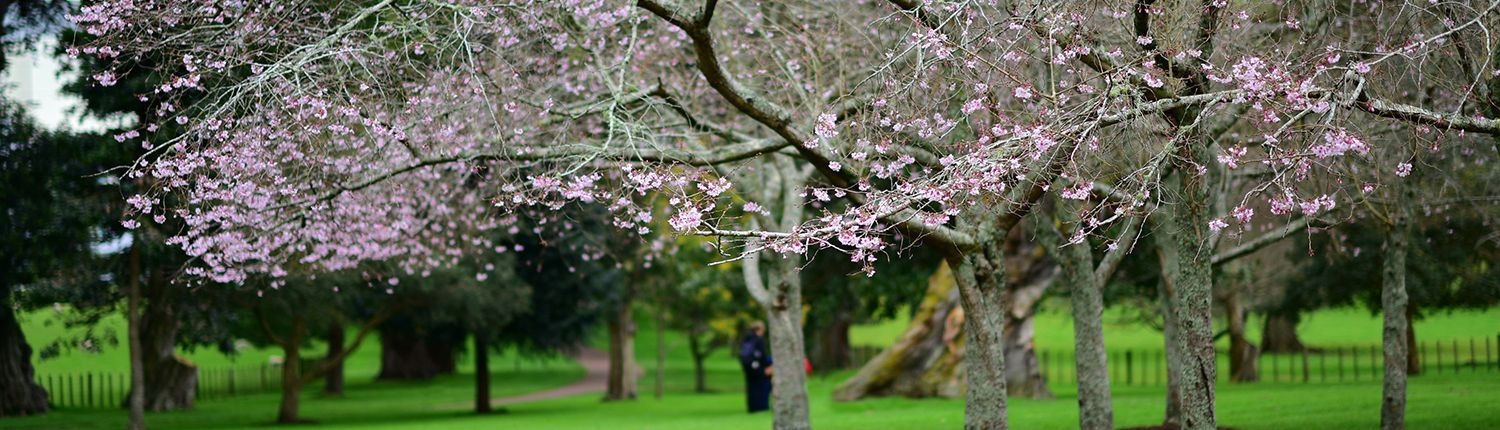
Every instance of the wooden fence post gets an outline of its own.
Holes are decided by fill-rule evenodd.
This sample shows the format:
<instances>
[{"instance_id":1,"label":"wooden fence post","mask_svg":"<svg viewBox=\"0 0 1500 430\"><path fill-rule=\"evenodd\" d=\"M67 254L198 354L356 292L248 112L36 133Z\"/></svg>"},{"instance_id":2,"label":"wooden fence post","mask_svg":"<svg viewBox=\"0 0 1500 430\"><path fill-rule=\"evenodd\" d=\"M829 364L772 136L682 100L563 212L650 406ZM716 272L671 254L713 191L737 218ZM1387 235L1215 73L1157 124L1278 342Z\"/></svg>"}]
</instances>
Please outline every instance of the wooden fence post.
<instances>
[{"instance_id":1,"label":"wooden fence post","mask_svg":"<svg viewBox=\"0 0 1500 430\"><path fill-rule=\"evenodd\" d=\"M1303 383L1307 383L1310 382L1309 361L1307 355L1307 351L1305 347L1301 353L1302 365Z\"/></svg>"},{"instance_id":2,"label":"wooden fence post","mask_svg":"<svg viewBox=\"0 0 1500 430\"><path fill-rule=\"evenodd\" d=\"M1126 385L1133 385L1133 351L1127 350L1125 353L1126 379Z\"/></svg>"}]
</instances>

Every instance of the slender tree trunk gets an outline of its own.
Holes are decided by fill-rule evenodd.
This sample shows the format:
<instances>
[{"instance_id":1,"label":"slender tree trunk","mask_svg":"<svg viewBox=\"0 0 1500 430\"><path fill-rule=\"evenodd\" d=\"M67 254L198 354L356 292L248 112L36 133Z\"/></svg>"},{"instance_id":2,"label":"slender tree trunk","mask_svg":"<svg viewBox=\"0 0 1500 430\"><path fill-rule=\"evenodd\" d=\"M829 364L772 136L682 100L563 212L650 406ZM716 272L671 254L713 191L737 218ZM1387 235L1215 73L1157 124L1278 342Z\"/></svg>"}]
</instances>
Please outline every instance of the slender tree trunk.
<instances>
[{"instance_id":1,"label":"slender tree trunk","mask_svg":"<svg viewBox=\"0 0 1500 430\"><path fill-rule=\"evenodd\" d=\"M1404 217L1398 217L1386 238L1382 270L1382 287L1384 370L1383 397L1381 412L1381 430L1399 430L1405 428L1405 416L1407 377L1406 373L1408 353L1407 331L1409 327L1407 319L1408 299L1405 283L1406 272L1407 242Z\"/></svg>"},{"instance_id":2,"label":"slender tree trunk","mask_svg":"<svg viewBox=\"0 0 1500 430\"><path fill-rule=\"evenodd\" d=\"M488 343L484 336L476 333L474 337L475 388L475 409L477 413L483 414L491 412L491 389L490 385L491 379L489 364L489 348Z\"/></svg>"},{"instance_id":3,"label":"slender tree trunk","mask_svg":"<svg viewBox=\"0 0 1500 430\"><path fill-rule=\"evenodd\" d=\"M658 311L656 314L655 328L656 334L656 355L654 397L659 400L664 397L666 360L667 348L666 344L665 331L666 320L664 312Z\"/></svg>"},{"instance_id":4,"label":"slender tree trunk","mask_svg":"<svg viewBox=\"0 0 1500 430\"><path fill-rule=\"evenodd\" d=\"M1258 381L1257 364L1259 351L1248 339L1245 334L1245 319L1246 313L1238 292L1231 292L1225 301L1230 341L1230 382L1253 382Z\"/></svg>"},{"instance_id":5,"label":"slender tree trunk","mask_svg":"<svg viewBox=\"0 0 1500 430\"><path fill-rule=\"evenodd\" d=\"M1170 294L1177 330L1172 346L1179 354L1179 366L1169 371L1178 377L1180 397L1182 401L1182 429L1216 429L1215 401L1216 364L1212 338L1212 243L1207 227L1211 218L1208 176L1198 172L1198 167L1212 164L1207 147L1190 127L1188 140L1178 148L1173 172L1162 180L1164 193L1176 199L1150 218L1159 223L1162 237L1155 241L1163 263L1162 272L1170 281Z\"/></svg>"},{"instance_id":6,"label":"slender tree trunk","mask_svg":"<svg viewBox=\"0 0 1500 430\"><path fill-rule=\"evenodd\" d=\"M142 357L143 353L140 332L141 318L140 314L141 304L140 278L142 274L140 256L140 244L136 243L131 247L129 259L130 270L129 289L127 302L127 325L130 361L131 381L131 398L129 406L129 416L127 424L127 430L142 430L147 427L144 421L145 399L145 377Z\"/></svg>"},{"instance_id":7,"label":"slender tree trunk","mask_svg":"<svg viewBox=\"0 0 1500 430\"><path fill-rule=\"evenodd\" d=\"M1173 369L1178 369L1182 367L1181 351L1174 347L1178 341L1179 325L1176 321L1176 312L1171 300L1171 283L1164 278L1158 283L1159 300L1162 307L1164 348L1167 364L1167 388L1163 427L1171 429L1181 428L1182 416L1181 381Z\"/></svg>"},{"instance_id":8,"label":"slender tree trunk","mask_svg":"<svg viewBox=\"0 0 1500 430\"><path fill-rule=\"evenodd\" d=\"M802 325L801 293L800 258L782 257L778 263L778 269L771 278L771 304L767 310L773 363L772 388L773 392L772 407L775 414L775 428L779 430L799 430L811 428L808 407L808 398L806 390L805 355Z\"/></svg>"},{"instance_id":9,"label":"slender tree trunk","mask_svg":"<svg viewBox=\"0 0 1500 430\"><path fill-rule=\"evenodd\" d=\"M627 287L627 291L618 308L608 323L610 345L609 356L609 371L605 401L632 400L637 397L635 371L636 367L633 346L634 342L635 326L631 309L633 305L634 294L633 287Z\"/></svg>"},{"instance_id":10,"label":"slender tree trunk","mask_svg":"<svg viewBox=\"0 0 1500 430\"><path fill-rule=\"evenodd\" d=\"M331 363L327 371L323 392L326 396L344 396L344 364L341 359ZM345 340L345 328L343 324L335 322L330 328L327 335L328 351L326 360L332 360L336 358L343 352Z\"/></svg>"},{"instance_id":11,"label":"slender tree trunk","mask_svg":"<svg viewBox=\"0 0 1500 430\"><path fill-rule=\"evenodd\" d=\"M1408 376L1417 375L1421 374L1420 354L1417 345L1417 340L1414 325L1417 312L1417 305L1409 300L1406 312L1406 324L1407 358L1408 356L1407 369Z\"/></svg>"},{"instance_id":12,"label":"slender tree trunk","mask_svg":"<svg viewBox=\"0 0 1500 430\"><path fill-rule=\"evenodd\" d=\"M1102 282L1095 277L1091 251L1086 243L1066 246L1057 252L1064 282L1070 289L1075 338L1075 363L1077 376L1080 429L1089 430L1107 430L1113 428L1112 407L1106 348L1102 324L1103 308Z\"/></svg>"},{"instance_id":13,"label":"slender tree trunk","mask_svg":"<svg viewBox=\"0 0 1500 430\"><path fill-rule=\"evenodd\" d=\"M1007 406L1007 385L1005 377L1004 310L1002 299L1004 292L1004 257L997 244L989 244L984 253L971 253L949 263L956 266L955 277L964 311L964 331L966 338L963 362L967 377L967 391L965 401L965 429L1008 429Z\"/></svg>"},{"instance_id":14,"label":"slender tree trunk","mask_svg":"<svg viewBox=\"0 0 1500 430\"><path fill-rule=\"evenodd\" d=\"M0 285L0 417L21 416L44 414L49 410L48 395L44 388L35 382L35 376L31 361L32 349L27 342L23 331L15 314L15 308L10 301L11 287L7 285Z\"/></svg>"},{"instance_id":15,"label":"slender tree trunk","mask_svg":"<svg viewBox=\"0 0 1500 430\"><path fill-rule=\"evenodd\" d=\"M706 383L706 373L704 367L704 362L708 353L703 350L699 337L693 333L688 336L690 351L693 361L694 385L694 391L697 393L707 393L708 389Z\"/></svg>"}]
</instances>

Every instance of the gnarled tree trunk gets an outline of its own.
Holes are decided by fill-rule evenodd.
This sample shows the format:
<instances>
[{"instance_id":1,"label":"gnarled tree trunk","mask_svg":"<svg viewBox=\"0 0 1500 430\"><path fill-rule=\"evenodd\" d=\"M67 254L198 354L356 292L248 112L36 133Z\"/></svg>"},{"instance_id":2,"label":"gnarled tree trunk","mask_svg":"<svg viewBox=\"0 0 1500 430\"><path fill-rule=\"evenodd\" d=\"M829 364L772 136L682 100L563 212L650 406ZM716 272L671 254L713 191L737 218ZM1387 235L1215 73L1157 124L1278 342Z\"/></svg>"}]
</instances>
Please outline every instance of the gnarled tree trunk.
<instances>
[{"instance_id":1,"label":"gnarled tree trunk","mask_svg":"<svg viewBox=\"0 0 1500 430\"><path fill-rule=\"evenodd\" d=\"M1300 319L1299 315L1276 312L1270 312L1266 317L1262 334L1261 350L1265 353L1288 353L1299 352L1307 348L1296 334L1296 327Z\"/></svg>"},{"instance_id":2,"label":"gnarled tree trunk","mask_svg":"<svg viewBox=\"0 0 1500 430\"><path fill-rule=\"evenodd\" d=\"M145 383L144 389L145 397L144 409L150 411L161 411L191 408L195 399L198 376L196 366L176 353L176 339L179 323L176 315L175 298L176 291L169 283L165 275L169 268L156 268L150 273L146 301L148 310L140 315L140 339L142 350L142 361Z\"/></svg>"},{"instance_id":3,"label":"gnarled tree trunk","mask_svg":"<svg viewBox=\"0 0 1500 430\"><path fill-rule=\"evenodd\" d=\"M381 329L381 369L376 379L385 380L431 379L441 373L442 367L433 353L435 346L429 344L428 336L410 329L393 328Z\"/></svg>"},{"instance_id":4,"label":"gnarled tree trunk","mask_svg":"<svg viewBox=\"0 0 1500 430\"><path fill-rule=\"evenodd\" d=\"M0 284L0 417L23 416L42 414L49 410L48 393L36 381L31 362L32 349L27 342L10 301L10 286Z\"/></svg>"},{"instance_id":5,"label":"gnarled tree trunk","mask_svg":"<svg viewBox=\"0 0 1500 430\"><path fill-rule=\"evenodd\" d=\"M1225 301L1225 310L1228 323L1228 333L1230 340L1230 382L1253 382L1258 381L1257 363L1259 354L1258 348L1248 340L1245 334L1245 322L1246 312L1238 292L1231 292Z\"/></svg>"}]
</instances>

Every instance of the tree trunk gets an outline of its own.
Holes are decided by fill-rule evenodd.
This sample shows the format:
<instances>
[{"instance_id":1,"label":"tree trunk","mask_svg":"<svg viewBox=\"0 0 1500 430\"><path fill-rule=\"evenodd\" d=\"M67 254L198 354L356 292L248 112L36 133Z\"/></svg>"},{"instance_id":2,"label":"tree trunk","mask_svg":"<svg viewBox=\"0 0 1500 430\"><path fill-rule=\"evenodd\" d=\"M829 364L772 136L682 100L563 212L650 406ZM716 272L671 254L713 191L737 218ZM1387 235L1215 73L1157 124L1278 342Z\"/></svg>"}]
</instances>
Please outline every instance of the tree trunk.
<instances>
[{"instance_id":1,"label":"tree trunk","mask_svg":"<svg viewBox=\"0 0 1500 430\"><path fill-rule=\"evenodd\" d=\"M127 430L142 430L146 428L144 420L145 400L145 381L140 321L141 295L140 279L141 275L140 248L141 244L137 243L131 247L129 261L130 276L126 319L127 323L131 386Z\"/></svg>"},{"instance_id":2,"label":"tree trunk","mask_svg":"<svg viewBox=\"0 0 1500 430\"><path fill-rule=\"evenodd\" d=\"M688 336L690 351L693 362L694 384L694 391L697 393L707 393L708 389L706 382L706 373L704 367L704 362L708 354L704 349L697 334L691 334Z\"/></svg>"},{"instance_id":3,"label":"tree trunk","mask_svg":"<svg viewBox=\"0 0 1500 430\"><path fill-rule=\"evenodd\" d=\"M632 400L637 398L636 383L636 366L633 347L636 329L631 310L635 293L628 288L618 308L608 322L609 340L609 369L605 401Z\"/></svg>"},{"instance_id":4,"label":"tree trunk","mask_svg":"<svg viewBox=\"0 0 1500 430\"><path fill-rule=\"evenodd\" d=\"M421 380L430 379L441 373L442 367L433 355L434 346L429 344L427 336L411 328L392 327L381 330L381 370L376 379L385 380Z\"/></svg>"},{"instance_id":5,"label":"tree trunk","mask_svg":"<svg viewBox=\"0 0 1500 430\"><path fill-rule=\"evenodd\" d=\"M1238 292L1231 292L1225 301L1226 315L1230 340L1230 382L1258 382L1257 364L1259 351L1248 339L1245 334L1245 310Z\"/></svg>"},{"instance_id":6,"label":"tree trunk","mask_svg":"<svg viewBox=\"0 0 1500 430\"><path fill-rule=\"evenodd\" d=\"M1034 263L1023 266L1035 270L1050 270L1054 274L1037 277L1026 277L1038 280L1028 283L1018 279L1013 279L1006 283L1008 296L1004 302L1007 309L1004 334L1007 392L1008 397L1051 399L1055 397L1047 386L1036 351L1034 321L1038 303L1055 278L1056 266L1044 263ZM1011 270L1007 273L1018 273L1018 270ZM1021 260L1011 257L1010 262Z\"/></svg>"},{"instance_id":7,"label":"tree trunk","mask_svg":"<svg viewBox=\"0 0 1500 430\"><path fill-rule=\"evenodd\" d=\"M180 323L176 315L176 290L171 287L166 275L171 269L158 267L149 272L147 287L143 292L148 310L139 314L145 396L145 411L164 411L191 408L195 399L198 376L196 366L176 353L176 338ZM127 398L125 407L129 407L130 398Z\"/></svg>"},{"instance_id":8,"label":"tree trunk","mask_svg":"<svg viewBox=\"0 0 1500 430\"><path fill-rule=\"evenodd\" d=\"M1167 386L1165 410L1163 424L1163 428L1174 429L1181 428L1182 416L1182 402L1180 388L1181 383L1176 373L1171 370L1181 368L1181 352L1173 346L1177 343L1179 327L1176 321L1176 316L1175 308L1169 298L1172 294L1170 282L1163 278L1158 284L1159 301L1162 307L1164 348L1167 364Z\"/></svg>"},{"instance_id":9,"label":"tree trunk","mask_svg":"<svg viewBox=\"0 0 1500 430\"><path fill-rule=\"evenodd\" d=\"M344 364L342 360L336 360L344 350L346 329L342 323L334 323L329 329L327 336L328 352L325 360L332 361L329 366L325 378L323 394L333 396L344 396Z\"/></svg>"},{"instance_id":10,"label":"tree trunk","mask_svg":"<svg viewBox=\"0 0 1500 430\"><path fill-rule=\"evenodd\" d=\"M0 285L0 417L23 416L43 414L49 410L48 395L44 388L35 382L35 376L31 361L32 349L27 342L23 331L15 314L15 308L10 301L10 286Z\"/></svg>"},{"instance_id":11,"label":"tree trunk","mask_svg":"<svg viewBox=\"0 0 1500 430\"><path fill-rule=\"evenodd\" d=\"M1089 430L1107 430L1113 428L1112 407L1108 369L1108 358L1102 326L1104 305L1102 292L1103 282L1097 278L1094 271L1092 255L1087 243L1066 246L1057 251L1063 281L1070 289L1075 340L1075 363L1077 376L1080 429Z\"/></svg>"},{"instance_id":12,"label":"tree trunk","mask_svg":"<svg viewBox=\"0 0 1500 430\"><path fill-rule=\"evenodd\" d=\"M967 389L965 401L965 429L1008 429L1007 406L1007 382L1005 376L1004 326L1006 317L1002 300L1004 293L1004 256L993 243L982 253L971 253L949 263L957 266L955 277L964 311L964 330L966 337L964 360L967 379Z\"/></svg>"},{"instance_id":13,"label":"tree trunk","mask_svg":"<svg viewBox=\"0 0 1500 430\"><path fill-rule=\"evenodd\" d=\"M851 348L849 340L849 331L852 323L848 309L828 309L832 320L817 330L816 346L812 355L812 361L817 368L830 370L850 368L851 364Z\"/></svg>"},{"instance_id":14,"label":"tree trunk","mask_svg":"<svg viewBox=\"0 0 1500 430\"><path fill-rule=\"evenodd\" d=\"M1182 429L1216 429L1215 406L1216 367L1212 323L1212 257L1214 252L1207 227L1211 218L1208 176L1197 172L1198 166L1213 165L1207 147L1190 127L1188 140L1176 150L1179 156L1174 162L1174 172L1162 180L1165 195L1174 196L1175 201L1153 214L1151 220L1159 223L1162 236L1155 241L1161 258L1163 275L1171 283L1169 296L1177 328L1171 348L1178 351L1179 366L1168 370L1178 376L1178 392L1182 401Z\"/></svg>"},{"instance_id":15,"label":"tree trunk","mask_svg":"<svg viewBox=\"0 0 1500 430\"><path fill-rule=\"evenodd\" d=\"M1382 290L1384 370L1383 397L1381 412L1381 430L1399 430L1405 428L1405 416L1407 377L1406 373L1408 352L1407 332L1409 328L1407 319L1408 299L1405 283L1406 271L1407 243L1404 217L1398 217L1386 239L1382 269Z\"/></svg>"},{"instance_id":16,"label":"tree trunk","mask_svg":"<svg viewBox=\"0 0 1500 430\"><path fill-rule=\"evenodd\" d=\"M776 430L806 430L811 428L808 407L808 397L806 389L805 356L802 325L800 258L784 256L778 261L778 267L770 278L770 301L766 306L772 361L772 408L775 415L773 425Z\"/></svg>"},{"instance_id":17,"label":"tree trunk","mask_svg":"<svg viewBox=\"0 0 1500 430\"><path fill-rule=\"evenodd\" d=\"M475 388L475 412L482 414L491 412L491 396L489 360L489 350L488 343L484 336L476 333L474 337Z\"/></svg>"},{"instance_id":18,"label":"tree trunk","mask_svg":"<svg viewBox=\"0 0 1500 430\"><path fill-rule=\"evenodd\" d=\"M1263 353L1289 353L1300 352L1306 348L1296 333L1296 327L1301 317L1294 313L1290 314L1277 312L1272 312L1267 315L1262 333L1262 342L1261 349Z\"/></svg>"},{"instance_id":19,"label":"tree trunk","mask_svg":"<svg viewBox=\"0 0 1500 430\"><path fill-rule=\"evenodd\" d=\"M284 356L284 361L282 365L282 390L277 422L283 424L300 423L299 412L302 384L301 361L299 340L297 336L293 335L292 340L282 345Z\"/></svg>"},{"instance_id":20,"label":"tree trunk","mask_svg":"<svg viewBox=\"0 0 1500 430\"><path fill-rule=\"evenodd\" d=\"M1417 345L1417 341L1414 327L1417 311L1417 305L1409 300L1406 312L1406 322L1407 360L1407 375L1409 376L1421 374L1420 354Z\"/></svg>"},{"instance_id":21,"label":"tree trunk","mask_svg":"<svg viewBox=\"0 0 1500 430\"><path fill-rule=\"evenodd\" d=\"M835 390L834 399L838 401L853 401L868 397L899 396L916 398L931 397L957 397L963 394L962 340L963 310L960 304L954 276L947 262L943 262L929 279L926 291L908 327L899 339L862 366L859 371Z\"/></svg>"}]
</instances>

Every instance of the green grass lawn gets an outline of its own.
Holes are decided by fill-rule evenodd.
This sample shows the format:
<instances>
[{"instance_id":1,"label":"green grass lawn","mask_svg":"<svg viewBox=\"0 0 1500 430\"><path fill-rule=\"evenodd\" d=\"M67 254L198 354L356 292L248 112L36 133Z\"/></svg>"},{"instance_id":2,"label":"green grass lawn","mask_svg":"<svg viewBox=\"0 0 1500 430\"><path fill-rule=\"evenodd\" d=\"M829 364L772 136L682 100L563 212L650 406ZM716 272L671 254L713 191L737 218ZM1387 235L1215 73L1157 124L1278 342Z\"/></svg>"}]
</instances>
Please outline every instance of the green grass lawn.
<instances>
[{"instance_id":1,"label":"green grass lawn","mask_svg":"<svg viewBox=\"0 0 1500 430\"><path fill-rule=\"evenodd\" d=\"M691 364L683 337L667 332L666 398L653 399L656 334L648 321L642 321L636 345L641 365L647 369L640 381L641 400L602 404L597 393L509 406L507 414L478 416L458 407L471 399L471 368L465 364L458 373L424 382L372 382L378 363L378 345L370 342L352 363L346 398L325 398L317 395L317 384L308 388L302 415L318 422L301 428L340 429L366 428L389 429L424 428L459 429L517 428L594 429L767 429L770 415L744 415L739 369L726 350L717 351L708 364L711 394L692 394ZM1372 428L1379 425L1380 380L1368 378L1360 382L1220 384L1217 405L1221 423L1243 429L1319 428ZM1415 429L1469 429L1500 428L1500 371L1483 373L1427 374L1411 379L1408 426ZM809 386L814 425L821 429L909 429L956 428L962 423L962 400L879 399L850 403L832 403L830 393L851 371L814 376ZM271 426L278 398L273 392L200 402L194 410L147 415L149 424L158 429L263 429ZM496 398L566 385L582 377L582 368L565 360L528 361L515 368L514 357L504 353L492 363ZM1076 429L1076 402L1072 386L1055 377L1050 385L1058 398L1051 400L1012 399L1010 414L1014 429ZM1303 338L1312 344L1368 344L1378 341L1378 334L1364 335L1379 323L1364 312L1332 311L1311 316L1303 326ZM44 416L0 421L0 429L113 429L121 426L126 416L122 410L64 408ZM1115 417L1120 427L1159 423L1164 406L1162 386L1115 386ZM1500 311L1436 316L1417 327L1431 338L1495 334ZM1038 323L1038 341L1044 349L1071 337L1071 329L1061 311L1049 311ZM1111 324L1111 342L1155 346L1160 338L1150 329ZM101 370L123 367L123 352L108 352L73 362ZM886 326L859 329L863 343L889 330ZM199 363L231 363L228 358L200 354ZM44 369L62 371L60 360L41 363ZM44 330L31 330L34 319L28 319L28 334L34 342ZM234 360L249 360L256 355L246 353Z\"/></svg>"}]
</instances>

